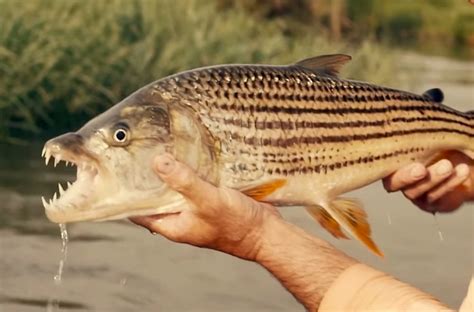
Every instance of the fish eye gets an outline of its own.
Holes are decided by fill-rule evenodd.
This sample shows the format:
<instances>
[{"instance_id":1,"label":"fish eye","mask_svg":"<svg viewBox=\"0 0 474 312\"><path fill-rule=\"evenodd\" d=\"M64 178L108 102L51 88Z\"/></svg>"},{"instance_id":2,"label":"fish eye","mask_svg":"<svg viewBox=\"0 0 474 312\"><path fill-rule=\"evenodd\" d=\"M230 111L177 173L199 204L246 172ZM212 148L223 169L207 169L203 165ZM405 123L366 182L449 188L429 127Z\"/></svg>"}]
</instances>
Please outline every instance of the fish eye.
<instances>
[{"instance_id":1,"label":"fish eye","mask_svg":"<svg viewBox=\"0 0 474 312\"><path fill-rule=\"evenodd\" d=\"M124 143L128 138L128 133L126 129L120 128L114 132L114 137L113 135L114 140L118 143Z\"/></svg>"}]
</instances>

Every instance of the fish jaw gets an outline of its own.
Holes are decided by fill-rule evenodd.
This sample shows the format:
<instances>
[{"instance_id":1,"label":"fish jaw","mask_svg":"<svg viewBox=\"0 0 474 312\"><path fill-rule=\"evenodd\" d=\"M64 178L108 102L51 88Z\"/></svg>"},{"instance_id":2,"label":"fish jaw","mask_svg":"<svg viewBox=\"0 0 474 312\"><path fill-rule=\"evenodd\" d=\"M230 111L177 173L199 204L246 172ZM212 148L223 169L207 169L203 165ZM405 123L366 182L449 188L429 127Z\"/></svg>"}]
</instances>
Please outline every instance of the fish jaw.
<instances>
[{"instance_id":1,"label":"fish jaw","mask_svg":"<svg viewBox=\"0 0 474 312\"><path fill-rule=\"evenodd\" d=\"M179 212L184 202L181 195L169 189L165 183L155 175L151 169L153 156L164 152L163 146L134 150L133 153L112 151L99 140L91 138L85 140L80 132L75 133L68 133L48 141L45 145L42 155L45 159L46 165L52 158L54 167L62 161L77 167L77 176L76 181L64 188L60 185L58 191L49 202L42 198L43 203L47 217L54 223L65 223L90 220L105 220L122 218L139 215ZM112 162L111 157L116 157Z\"/></svg>"},{"instance_id":2,"label":"fish jaw","mask_svg":"<svg viewBox=\"0 0 474 312\"><path fill-rule=\"evenodd\" d=\"M116 204L112 203L108 203L101 205L94 205L87 210L75 209L61 209L59 205L55 205L54 202L45 206L47 218L51 221L57 223L66 223L82 221L99 221L114 220L137 216L151 215L171 213L179 213L183 211L187 208L185 199L178 193L169 189L159 194L140 194L138 199L139 201L134 201L128 196L124 198L117 197Z\"/></svg>"}]
</instances>

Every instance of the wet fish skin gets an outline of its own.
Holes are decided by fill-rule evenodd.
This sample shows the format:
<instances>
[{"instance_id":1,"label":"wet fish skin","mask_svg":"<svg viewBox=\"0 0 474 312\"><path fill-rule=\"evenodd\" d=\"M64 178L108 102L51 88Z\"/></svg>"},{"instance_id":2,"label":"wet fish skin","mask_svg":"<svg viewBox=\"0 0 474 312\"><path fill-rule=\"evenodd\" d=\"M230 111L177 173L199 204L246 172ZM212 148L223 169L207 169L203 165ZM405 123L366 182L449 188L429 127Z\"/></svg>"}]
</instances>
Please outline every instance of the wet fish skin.
<instances>
[{"instance_id":1,"label":"wet fish skin","mask_svg":"<svg viewBox=\"0 0 474 312\"><path fill-rule=\"evenodd\" d=\"M171 152L179 159L189 164L210 182L242 190L259 199L278 205L305 205L322 224L331 224L331 234L341 237L340 226L369 246L375 253L380 253L370 238L370 228L358 203L337 198L342 194L370 183L387 175L409 162L418 161L429 163L441 151L459 150L473 157L474 147L474 114L457 111L442 104L442 93L432 90L422 95L340 78L336 72L351 58L344 55L329 55L309 59L287 66L245 65L224 65L196 69L164 78L141 89L78 131L86 143L94 139L94 134L125 120L133 135L147 132L146 137L156 138L161 151ZM145 209L110 209L109 217L123 216L152 211L156 213L167 212L161 207L152 208L148 202ZM131 139L128 145L114 147L117 154L121 149L143 151L144 147L138 144L139 140ZM126 161L127 167L141 160L130 156ZM137 176L136 172L132 171L123 176ZM95 155L93 146L86 150ZM158 183L147 177L151 184ZM160 111L159 118L153 110ZM113 162L103 159L100 163ZM157 126L145 129L150 124Z\"/></svg>"},{"instance_id":2,"label":"wet fish skin","mask_svg":"<svg viewBox=\"0 0 474 312\"><path fill-rule=\"evenodd\" d=\"M185 106L196 115L196 122L203 125L210 135L220 146L216 149L219 154L221 169L225 173L225 183L240 189L248 183L269 175L284 177L307 175L325 176L335 172L342 173L355 168L374 168L375 173L365 171L359 178L351 177L351 182L337 187L338 192L347 192L368 179L373 180L384 176L409 161L427 161L438 150L459 149L468 152L473 149L473 114L462 113L434 101L427 95L419 95L364 83L341 79L336 76L319 73L320 68L309 68L300 63L288 66L259 66L237 65L210 67L187 72L162 80L151 86L152 93L165 94L173 105Z\"/></svg>"}]
</instances>

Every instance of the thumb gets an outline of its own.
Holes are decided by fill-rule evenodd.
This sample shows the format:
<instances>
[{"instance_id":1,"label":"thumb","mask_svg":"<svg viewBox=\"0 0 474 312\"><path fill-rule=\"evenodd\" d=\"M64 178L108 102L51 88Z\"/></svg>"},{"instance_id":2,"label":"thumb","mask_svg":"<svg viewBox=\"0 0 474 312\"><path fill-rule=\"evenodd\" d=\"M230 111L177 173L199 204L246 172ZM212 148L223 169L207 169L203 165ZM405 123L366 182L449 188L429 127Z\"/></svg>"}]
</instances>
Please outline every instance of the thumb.
<instances>
[{"instance_id":1,"label":"thumb","mask_svg":"<svg viewBox=\"0 0 474 312\"><path fill-rule=\"evenodd\" d=\"M189 166L176 160L171 154L164 154L156 157L153 164L153 168L160 178L171 188L180 193L196 205L200 206L204 204L208 204L213 194L217 193L216 187L200 178Z\"/></svg>"}]
</instances>

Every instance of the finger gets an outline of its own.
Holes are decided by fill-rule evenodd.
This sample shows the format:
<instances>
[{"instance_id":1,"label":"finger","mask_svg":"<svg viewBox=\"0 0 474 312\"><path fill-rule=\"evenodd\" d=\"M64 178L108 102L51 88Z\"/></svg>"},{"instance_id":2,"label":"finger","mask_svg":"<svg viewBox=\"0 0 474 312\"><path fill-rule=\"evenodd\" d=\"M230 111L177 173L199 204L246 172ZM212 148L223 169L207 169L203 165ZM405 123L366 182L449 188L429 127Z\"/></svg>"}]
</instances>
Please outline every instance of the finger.
<instances>
[{"instance_id":1,"label":"finger","mask_svg":"<svg viewBox=\"0 0 474 312\"><path fill-rule=\"evenodd\" d=\"M465 181L466 181L469 176L469 167L465 164L460 164L454 168L454 173L445 181L433 190L428 193L426 198L428 203L433 203L438 200L442 197L446 195L460 185Z\"/></svg>"},{"instance_id":2,"label":"finger","mask_svg":"<svg viewBox=\"0 0 474 312\"><path fill-rule=\"evenodd\" d=\"M447 195L442 197L437 201L432 204L432 210L442 213L451 212L457 209L463 204L465 199L463 195L461 193L457 192L452 192Z\"/></svg>"},{"instance_id":3,"label":"finger","mask_svg":"<svg viewBox=\"0 0 474 312\"><path fill-rule=\"evenodd\" d=\"M397 191L422 179L427 175L427 170L424 165L418 163L414 163L416 164L411 164L400 169L391 175L385 178L383 181L384 188L388 191L391 192Z\"/></svg>"},{"instance_id":4,"label":"finger","mask_svg":"<svg viewBox=\"0 0 474 312\"><path fill-rule=\"evenodd\" d=\"M168 154L164 154L156 157L154 164L154 168L156 172L164 182L168 184L171 188L179 192L187 198L198 207L201 206L213 204L217 199L218 190L211 184L201 179L191 168L184 164L175 160L174 157Z\"/></svg>"},{"instance_id":5,"label":"finger","mask_svg":"<svg viewBox=\"0 0 474 312\"><path fill-rule=\"evenodd\" d=\"M443 159L428 168L428 173L426 177L422 180L407 188L404 191L405 196L412 200L416 199L449 177L453 171L453 167L450 161Z\"/></svg>"}]
</instances>

